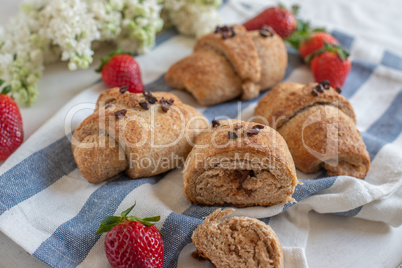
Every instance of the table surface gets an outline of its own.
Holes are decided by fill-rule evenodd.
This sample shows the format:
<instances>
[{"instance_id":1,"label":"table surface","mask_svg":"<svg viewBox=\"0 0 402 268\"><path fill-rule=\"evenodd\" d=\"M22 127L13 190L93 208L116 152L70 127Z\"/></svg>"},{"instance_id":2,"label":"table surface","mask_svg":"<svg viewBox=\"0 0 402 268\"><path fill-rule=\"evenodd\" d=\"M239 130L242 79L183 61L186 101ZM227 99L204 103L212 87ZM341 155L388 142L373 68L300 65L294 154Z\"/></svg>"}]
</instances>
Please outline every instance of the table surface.
<instances>
[{"instance_id":1,"label":"table surface","mask_svg":"<svg viewBox=\"0 0 402 268\"><path fill-rule=\"evenodd\" d=\"M399 12L402 8L402 2L395 0L369 1L363 0L354 1L344 0L323 1L313 0L291 1L300 4L302 8L300 16L313 22L317 25L324 25L328 27L335 27L359 38L364 41L374 43L400 54L402 30L402 19ZM99 62L99 57L106 54L106 49L95 56L94 63L88 69L74 72L69 71L66 63L61 62L47 66L43 76L38 85L40 93L37 103L31 107L22 107L21 111L24 124L25 139L29 138L38 128L75 95L91 85L99 79L99 75L94 72ZM331 230L333 234L344 232L345 228L356 226L367 234L371 232L375 235L383 227L383 223L372 222L359 219L342 217L330 215L323 215L312 212L311 219L311 226L318 230L323 226L332 226ZM31 267L35 268L48 266L31 256L23 249L0 232L0 267ZM0 25L5 25L11 16L17 13L18 6L23 0L0 0ZM367 238L354 234L355 243L360 241L363 246L367 244ZM392 229L393 234L402 237L402 227ZM317 237L311 232L309 239L323 241L322 237ZM323 245L317 245L313 245L308 251L313 252ZM312 259L310 266L315 268L317 263ZM274 5L277 1L266 1L268 5ZM348 16L348 20L343 20L341 16ZM342 12L332 12L332 10L342 10ZM360 10L357 15L355 10Z\"/></svg>"}]
</instances>

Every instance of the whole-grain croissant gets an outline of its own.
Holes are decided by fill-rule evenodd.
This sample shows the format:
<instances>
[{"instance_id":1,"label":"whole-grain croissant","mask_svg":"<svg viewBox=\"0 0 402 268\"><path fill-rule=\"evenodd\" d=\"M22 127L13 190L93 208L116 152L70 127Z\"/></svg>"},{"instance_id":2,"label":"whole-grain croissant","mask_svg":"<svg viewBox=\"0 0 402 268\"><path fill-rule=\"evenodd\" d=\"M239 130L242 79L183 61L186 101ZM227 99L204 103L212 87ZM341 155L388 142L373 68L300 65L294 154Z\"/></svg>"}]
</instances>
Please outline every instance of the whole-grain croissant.
<instances>
[{"instance_id":1,"label":"whole-grain croissant","mask_svg":"<svg viewBox=\"0 0 402 268\"><path fill-rule=\"evenodd\" d=\"M195 146L187 158L183 178L184 190L187 197L192 203L207 205L228 205L243 207L259 205L266 206L293 201L292 197L295 187L298 182L293 161L286 143L277 131L269 127L250 122L246 122L238 120L227 120L217 121L213 120L213 130L200 136Z\"/></svg>"},{"instance_id":2,"label":"whole-grain croissant","mask_svg":"<svg viewBox=\"0 0 402 268\"><path fill-rule=\"evenodd\" d=\"M197 134L197 129L206 126L204 116L191 107L184 104L173 94L163 92L139 94L130 93L123 87L110 89L99 96L95 112L84 120L74 132L72 143L72 148L75 161L83 177L93 184L109 179L124 170L131 179L156 175L174 168L184 162L185 158L192 148L192 144Z\"/></svg>"},{"instance_id":3,"label":"whole-grain croissant","mask_svg":"<svg viewBox=\"0 0 402 268\"><path fill-rule=\"evenodd\" d=\"M287 64L287 53L283 40L269 28L249 32L241 25L235 25L231 27L218 27L216 31L197 39L193 54L174 64L167 72L165 77L167 84L173 88L190 91L201 105L214 105L241 96L241 100L248 100L257 97L260 91L265 90L282 80Z\"/></svg>"},{"instance_id":4,"label":"whole-grain croissant","mask_svg":"<svg viewBox=\"0 0 402 268\"><path fill-rule=\"evenodd\" d=\"M291 152L297 168L306 173L316 172L321 168L325 168L329 176L348 175L363 179L368 171L370 164L370 159L365 145L359 132L355 126L356 119L352 106L346 99L330 86L327 80L319 83L310 83L305 85L287 82L277 85L259 102L255 110L256 121L267 124L279 131L286 141Z\"/></svg>"},{"instance_id":5,"label":"whole-grain croissant","mask_svg":"<svg viewBox=\"0 0 402 268\"><path fill-rule=\"evenodd\" d=\"M217 209L205 219L203 223L199 225L193 233L192 237L192 241L197 250L193 254L194 257L200 257L210 260L215 267L225 267L229 268L233 267L246 268L262 267L271 268L284 268L284 261L281 244L276 234L271 227L256 219L245 217L235 217L221 221L221 219L234 211L233 209L228 209L221 211L221 209Z\"/></svg>"}]
</instances>

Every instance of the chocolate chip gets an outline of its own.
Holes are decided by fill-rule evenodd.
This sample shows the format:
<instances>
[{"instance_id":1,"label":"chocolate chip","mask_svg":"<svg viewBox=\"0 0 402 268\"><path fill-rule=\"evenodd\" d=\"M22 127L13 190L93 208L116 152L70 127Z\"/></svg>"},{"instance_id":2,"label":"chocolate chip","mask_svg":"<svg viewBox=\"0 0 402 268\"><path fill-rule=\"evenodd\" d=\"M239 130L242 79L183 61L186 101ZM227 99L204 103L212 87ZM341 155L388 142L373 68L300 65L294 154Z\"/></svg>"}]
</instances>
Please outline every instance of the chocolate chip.
<instances>
[{"instance_id":1,"label":"chocolate chip","mask_svg":"<svg viewBox=\"0 0 402 268\"><path fill-rule=\"evenodd\" d=\"M311 94L314 96L318 96L319 95L315 88L313 88Z\"/></svg>"},{"instance_id":2,"label":"chocolate chip","mask_svg":"<svg viewBox=\"0 0 402 268\"><path fill-rule=\"evenodd\" d=\"M324 92L323 88L321 84L317 84L316 88L315 86L316 91L320 93L324 93Z\"/></svg>"},{"instance_id":3,"label":"chocolate chip","mask_svg":"<svg viewBox=\"0 0 402 268\"><path fill-rule=\"evenodd\" d=\"M213 128L219 126L220 126L220 122L214 118L212 121L212 126Z\"/></svg>"},{"instance_id":4,"label":"chocolate chip","mask_svg":"<svg viewBox=\"0 0 402 268\"><path fill-rule=\"evenodd\" d=\"M265 25L260 29L259 34L264 37L272 37L274 34L274 30L270 27L266 25Z\"/></svg>"},{"instance_id":5,"label":"chocolate chip","mask_svg":"<svg viewBox=\"0 0 402 268\"><path fill-rule=\"evenodd\" d=\"M116 111L114 114L117 120L118 119L124 118L125 114L126 116L127 110L123 109L123 110Z\"/></svg>"},{"instance_id":6,"label":"chocolate chip","mask_svg":"<svg viewBox=\"0 0 402 268\"><path fill-rule=\"evenodd\" d=\"M162 99L160 101L162 110L165 112L167 112L170 108L173 105L174 101L173 99L168 99L170 100L164 99L162 96Z\"/></svg>"},{"instance_id":7,"label":"chocolate chip","mask_svg":"<svg viewBox=\"0 0 402 268\"><path fill-rule=\"evenodd\" d=\"M104 108L107 109L113 106L112 105L112 104L109 104Z\"/></svg>"},{"instance_id":8,"label":"chocolate chip","mask_svg":"<svg viewBox=\"0 0 402 268\"><path fill-rule=\"evenodd\" d=\"M336 87L336 90L340 95L342 91L341 89L342 88Z\"/></svg>"},{"instance_id":9,"label":"chocolate chip","mask_svg":"<svg viewBox=\"0 0 402 268\"><path fill-rule=\"evenodd\" d=\"M252 190L246 189L243 188L243 189L246 194L246 195L250 197L253 192Z\"/></svg>"},{"instance_id":10,"label":"chocolate chip","mask_svg":"<svg viewBox=\"0 0 402 268\"><path fill-rule=\"evenodd\" d=\"M157 98L153 96L151 91L144 91L143 94L144 95L146 100L151 104L153 104L157 102Z\"/></svg>"},{"instance_id":11,"label":"chocolate chip","mask_svg":"<svg viewBox=\"0 0 402 268\"><path fill-rule=\"evenodd\" d=\"M139 105L145 110L149 110L150 106L148 102L144 101L145 102L140 102Z\"/></svg>"},{"instance_id":12,"label":"chocolate chip","mask_svg":"<svg viewBox=\"0 0 402 268\"><path fill-rule=\"evenodd\" d=\"M242 179L242 180L246 179L249 174L249 171L247 170L235 170L235 173L234 174L237 179Z\"/></svg>"},{"instance_id":13,"label":"chocolate chip","mask_svg":"<svg viewBox=\"0 0 402 268\"><path fill-rule=\"evenodd\" d=\"M248 129L244 131L244 135L245 134L248 136L253 136L258 134L259 133L259 129L257 128L253 129Z\"/></svg>"},{"instance_id":14,"label":"chocolate chip","mask_svg":"<svg viewBox=\"0 0 402 268\"><path fill-rule=\"evenodd\" d=\"M249 175L251 177L256 177L255 172L252 170L250 170Z\"/></svg>"},{"instance_id":15,"label":"chocolate chip","mask_svg":"<svg viewBox=\"0 0 402 268\"><path fill-rule=\"evenodd\" d=\"M235 130L237 130L243 128L243 126L237 124L234 129Z\"/></svg>"},{"instance_id":16,"label":"chocolate chip","mask_svg":"<svg viewBox=\"0 0 402 268\"><path fill-rule=\"evenodd\" d=\"M217 26L215 30L215 33L220 33L222 38L223 40L234 37L236 34L234 30L234 27L223 26L221 27Z\"/></svg>"},{"instance_id":17,"label":"chocolate chip","mask_svg":"<svg viewBox=\"0 0 402 268\"><path fill-rule=\"evenodd\" d=\"M263 129L266 127L262 125L256 125L251 128L256 129Z\"/></svg>"},{"instance_id":18,"label":"chocolate chip","mask_svg":"<svg viewBox=\"0 0 402 268\"><path fill-rule=\"evenodd\" d=\"M231 139L237 139L238 138L238 134L236 132L228 131L228 138Z\"/></svg>"},{"instance_id":19,"label":"chocolate chip","mask_svg":"<svg viewBox=\"0 0 402 268\"><path fill-rule=\"evenodd\" d=\"M225 31L221 33L222 39L224 40L228 38L229 37L228 32Z\"/></svg>"},{"instance_id":20,"label":"chocolate chip","mask_svg":"<svg viewBox=\"0 0 402 268\"><path fill-rule=\"evenodd\" d=\"M320 81L319 84L320 84L324 87L323 88L327 90L330 89L330 82L327 80L322 80L324 81Z\"/></svg>"},{"instance_id":21,"label":"chocolate chip","mask_svg":"<svg viewBox=\"0 0 402 268\"><path fill-rule=\"evenodd\" d=\"M123 86L119 88L119 91L122 95L123 94L128 90L128 86Z\"/></svg>"}]
</instances>

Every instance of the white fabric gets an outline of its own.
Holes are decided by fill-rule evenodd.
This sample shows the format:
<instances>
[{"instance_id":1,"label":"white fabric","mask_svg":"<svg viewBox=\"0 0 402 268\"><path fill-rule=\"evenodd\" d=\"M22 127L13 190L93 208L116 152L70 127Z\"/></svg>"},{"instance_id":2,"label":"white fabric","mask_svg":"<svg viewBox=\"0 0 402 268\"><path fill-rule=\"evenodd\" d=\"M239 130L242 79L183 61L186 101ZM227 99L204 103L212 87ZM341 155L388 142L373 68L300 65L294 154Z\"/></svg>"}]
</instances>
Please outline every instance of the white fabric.
<instances>
[{"instance_id":1,"label":"white fabric","mask_svg":"<svg viewBox=\"0 0 402 268\"><path fill-rule=\"evenodd\" d=\"M258 207L239 209L232 215L264 218L273 216L268 223L276 231L283 246L286 267L397 267L402 261L402 168L402 133L398 137L383 146L374 157L369 173L364 181L345 176L338 177L330 187L309 196L282 213L282 206L267 208ZM400 33L400 26L372 34L378 27L368 20L369 15L386 13L391 18L397 9L384 10L396 1L383 1L381 5L368 4L363 7L349 1L333 1L320 4L311 0L301 2L301 17L311 19L315 25L323 25L349 34L355 38L351 50L353 60L363 60L376 66L370 77L350 98L356 112L359 130L363 132L368 130L385 114L402 90L402 72L380 64L386 48L398 53L395 48L399 41L396 33ZM53 236L59 227L77 215L93 192L106 184L90 185L81 176L78 170L74 169L54 183L5 211L0 217L0 230L33 255L47 239ZM0 168L0 178L34 153L46 148L69 133L90 113L99 94L105 89L105 85L99 84L81 93L70 101L26 141ZM147 202L137 202L136 212L137 216L161 215L162 219L157 225L161 229L171 212L182 213L188 210L191 205L185 198L182 190L180 170L174 170L154 184L143 184L127 194L117 207L116 214L128 207L135 200L147 200ZM143 71L144 83L154 82L174 62L191 52L194 40L177 35L156 48L150 54L137 58ZM227 22L239 22L252 15L263 6L273 5L273 1L247 1L253 8L247 9L240 3L245 1L230 1L220 12ZM103 253L103 235L94 245L81 263L80 267L109 267ZM195 248L189 243L180 251L177 267L213 267L207 262L200 262L191 258L189 254ZM286 80L304 83L313 79L307 66L299 66L292 71ZM205 111L204 107L199 106L188 93L173 91L185 102L195 106L201 111ZM329 214L351 210L363 206L353 218ZM256 102L243 109L241 118L247 119L252 115ZM308 175L298 172L298 176L307 181L315 178L318 174ZM66 127L66 118L72 119L71 129ZM85 109L75 113L72 107ZM27 109L23 119L29 118ZM376 21L388 18L384 16ZM167 253L171 248L164 248ZM367 39L373 43L367 44Z\"/></svg>"}]
</instances>

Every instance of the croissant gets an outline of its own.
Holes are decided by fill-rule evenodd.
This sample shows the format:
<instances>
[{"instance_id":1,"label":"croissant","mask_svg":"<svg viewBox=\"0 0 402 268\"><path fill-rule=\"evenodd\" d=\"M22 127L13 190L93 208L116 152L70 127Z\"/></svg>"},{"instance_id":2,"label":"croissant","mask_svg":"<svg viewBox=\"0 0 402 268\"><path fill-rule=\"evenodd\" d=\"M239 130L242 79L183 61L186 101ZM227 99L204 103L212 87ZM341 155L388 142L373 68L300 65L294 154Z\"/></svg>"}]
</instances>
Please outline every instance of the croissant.
<instances>
[{"instance_id":1,"label":"croissant","mask_svg":"<svg viewBox=\"0 0 402 268\"><path fill-rule=\"evenodd\" d=\"M213 105L241 96L241 100L249 100L258 96L261 90L266 90L283 79L287 65L287 55L286 48L282 39L269 28L265 28L260 31L253 31L249 32L241 25L235 25L231 27L218 27L215 33L208 34L197 40L193 54L174 64L165 75L166 83L173 88L190 91L199 103L206 106Z\"/></svg>"},{"instance_id":2,"label":"croissant","mask_svg":"<svg viewBox=\"0 0 402 268\"><path fill-rule=\"evenodd\" d=\"M198 257L210 260L215 267L245 267L250 268L254 267L279 268L284 268L284 262L282 248L281 244L276 234L271 227L256 219L245 217L234 217L221 222L220 220L234 211L233 209L228 209L221 211L221 209L217 209L205 219L203 223L196 228L192 236L192 241L197 250L193 254L194 257Z\"/></svg>"},{"instance_id":3,"label":"croissant","mask_svg":"<svg viewBox=\"0 0 402 268\"><path fill-rule=\"evenodd\" d=\"M330 86L329 81L323 81L319 83L310 83L305 85L287 82L277 85L265 96L259 102L255 110L256 121L267 124L278 130L288 144L297 168L306 173L318 172L322 167L327 170L328 176L348 175L363 179L367 174L370 164L370 158L359 131L355 127L356 120L352 106L346 99Z\"/></svg>"},{"instance_id":4,"label":"croissant","mask_svg":"<svg viewBox=\"0 0 402 268\"><path fill-rule=\"evenodd\" d=\"M187 158L183 175L184 192L191 203L206 205L230 205L240 207L255 206L253 205L267 206L289 201L294 201L291 197L298 182L294 164L286 143L280 135L272 128L254 123L237 120L228 120L218 121L214 120L212 130L200 136Z\"/></svg>"},{"instance_id":5,"label":"croissant","mask_svg":"<svg viewBox=\"0 0 402 268\"><path fill-rule=\"evenodd\" d=\"M197 128L202 128L205 118L193 108L184 104L173 94L163 92L138 94L128 92L125 87L110 89L99 96L94 113L83 121L73 134L72 149L75 161L83 177L91 183L96 183L104 181L123 171L132 179L160 174L176 167L182 163L191 149L197 133Z\"/></svg>"}]
</instances>

